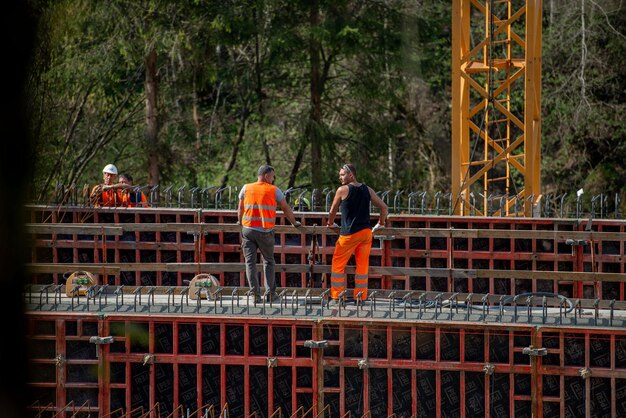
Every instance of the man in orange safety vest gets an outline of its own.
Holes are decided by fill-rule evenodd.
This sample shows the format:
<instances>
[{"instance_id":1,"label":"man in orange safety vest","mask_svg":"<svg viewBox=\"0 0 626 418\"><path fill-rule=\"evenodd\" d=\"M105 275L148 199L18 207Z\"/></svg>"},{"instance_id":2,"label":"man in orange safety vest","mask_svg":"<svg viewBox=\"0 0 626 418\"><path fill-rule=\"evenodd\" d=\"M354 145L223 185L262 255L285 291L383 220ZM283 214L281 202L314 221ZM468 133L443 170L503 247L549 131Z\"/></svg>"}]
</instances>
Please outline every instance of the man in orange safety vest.
<instances>
[{"instance_id":1,"label":"man in orange safety vest","mask_svg":"<svg viewBox=\"0 0 626 418\"><path fill-rule=\"evenodd\" d=\"M276 206L280 207L291 224L297 228L302 224L296 220L292 210L286 201L283 192L274 185L275 177L275 171L273 167L268 165L262 165L257 172L257 182L244 185L239 194L238 223L242 225L242 248L245 260L247 281L255 297L255 303L261 303L261 298L259 280L256 267L257 249L262 254L266 291L270 302L277 300L275 277L274 244L275 246L274 231L276 216Z\"/></svg>"}]
</instances>

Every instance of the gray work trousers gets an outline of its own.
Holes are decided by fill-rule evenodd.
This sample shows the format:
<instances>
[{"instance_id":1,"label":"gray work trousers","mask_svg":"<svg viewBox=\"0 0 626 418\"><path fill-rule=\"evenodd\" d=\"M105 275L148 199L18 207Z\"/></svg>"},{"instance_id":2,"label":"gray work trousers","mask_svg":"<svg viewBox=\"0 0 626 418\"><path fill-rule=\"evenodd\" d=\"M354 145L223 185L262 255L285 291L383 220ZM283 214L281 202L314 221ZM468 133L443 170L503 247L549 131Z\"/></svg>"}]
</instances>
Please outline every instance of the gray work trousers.
<instances>
[{"instance_id":1,"label":"gray work trousers","mask_svg":"<svg viewBox=\"0 0 626 418\"><path fill-rule=\"evenodd\" d=\"M256 260L257 248L260 252L263 260L263 267L265 279L265 289L274 294L276 290L275 277L275 269L274 250L275 242L274 238L275 234L274 231L266 232L262 232L247 228L242 228L242 248L245 260L246 268L246 274L249 286L257 295L261 295L258 275L256 265Z\"/></svg>"}]
</instances>

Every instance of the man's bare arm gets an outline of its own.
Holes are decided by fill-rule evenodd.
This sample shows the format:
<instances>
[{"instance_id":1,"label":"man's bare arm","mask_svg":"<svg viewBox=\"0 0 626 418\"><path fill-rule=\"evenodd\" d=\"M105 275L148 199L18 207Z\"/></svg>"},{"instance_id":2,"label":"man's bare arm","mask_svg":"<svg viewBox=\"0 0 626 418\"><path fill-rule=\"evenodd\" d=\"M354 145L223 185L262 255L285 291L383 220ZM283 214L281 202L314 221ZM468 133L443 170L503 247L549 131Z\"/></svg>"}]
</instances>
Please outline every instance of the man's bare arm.
<instances>
[{"instance_id":1,"label":"man's bare arm","mask_svg":"<svg viewBox=\"0 0 626 418\"><path fill-rule=\"evenodd\" d=\"M346 195L347 197L348 186L340 186L337 190L334 196L327 222L327 226L332 227L335 223L334 221L342 200Z\"/></svg>"},{"instance_id":2,"label":"man's bare arm","mask_svg":"<svg viewBox=\"0 0 626 418\"><path fill-rule=\"evenodd\" d=\"M279 206L283 211L285 215L289 221L293 226L297 227L302 226L300 222L296 220L295 216L290 206L287 204L286 199L284 199L279 202L278 203Z\"/></svg>"}]
</instances>

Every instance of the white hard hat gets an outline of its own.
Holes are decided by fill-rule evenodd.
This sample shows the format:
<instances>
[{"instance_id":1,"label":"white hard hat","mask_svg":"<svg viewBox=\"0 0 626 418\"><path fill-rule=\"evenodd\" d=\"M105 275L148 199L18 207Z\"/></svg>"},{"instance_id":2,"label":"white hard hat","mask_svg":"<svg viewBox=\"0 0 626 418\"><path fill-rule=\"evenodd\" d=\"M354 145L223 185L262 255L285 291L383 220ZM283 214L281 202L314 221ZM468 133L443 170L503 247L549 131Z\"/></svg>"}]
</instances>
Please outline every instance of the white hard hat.
<instances>
[{"instance_id":1,"label":"white hard hat","mask_svg":"<svg viewBox=\"0 0 626 418\"><path fill-rule=\"evenodd\" d=\"M116 166L112 164L108 164L104 167L103 172L103 173L107 173L115 175L119 174Z\"/></svg>"}]
</instances>

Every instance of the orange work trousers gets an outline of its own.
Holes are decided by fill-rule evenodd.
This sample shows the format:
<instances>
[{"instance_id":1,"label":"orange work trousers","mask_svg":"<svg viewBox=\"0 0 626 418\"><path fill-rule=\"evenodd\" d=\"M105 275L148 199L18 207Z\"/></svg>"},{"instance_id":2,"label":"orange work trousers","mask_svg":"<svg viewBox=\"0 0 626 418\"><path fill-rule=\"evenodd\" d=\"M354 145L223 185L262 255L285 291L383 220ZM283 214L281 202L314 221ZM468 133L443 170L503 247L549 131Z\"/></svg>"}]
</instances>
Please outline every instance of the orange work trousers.
<instances>
[{"instance_id":1,"label":"orange work trousers","mask_svg":"<svg viewBox=\"0 0 626 418\"><path fill-rule=\"evenodd\" d=\"M372 231L368 228L353 234L340 236L336 244L332 260L331 275L331 298L338 299L340 294L346 289L346 280L345 267L353 253L355 254L356 264L354 297L357 299L357 295L361 292L360 300L367 300L368 284L368 279L369 257L372 244Z\"/></svg>"}]
</instances>

